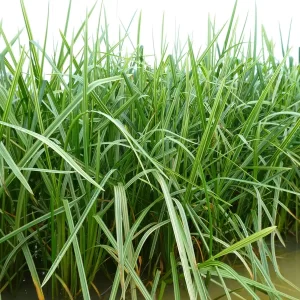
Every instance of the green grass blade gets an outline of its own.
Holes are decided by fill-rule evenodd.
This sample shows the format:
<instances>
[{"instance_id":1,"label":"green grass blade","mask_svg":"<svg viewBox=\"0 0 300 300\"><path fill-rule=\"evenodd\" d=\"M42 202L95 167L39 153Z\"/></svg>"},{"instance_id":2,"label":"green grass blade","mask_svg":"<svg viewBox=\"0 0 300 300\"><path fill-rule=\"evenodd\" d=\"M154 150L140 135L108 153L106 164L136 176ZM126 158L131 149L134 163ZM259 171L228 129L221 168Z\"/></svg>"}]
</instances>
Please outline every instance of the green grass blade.
<instances>
[{"instance_id":1,"label":"green grass blade","mask_svg":"<svg viewBox=\"0 0 300 300\"><path fill-rule=\"evenodd\" d=\"M0 142L0 154L8 165L10 169L13 173L20 181L29 193L33 195L33 192L26 179L23 175L18 167L15 163L13 159L2 142Z\"/></svg>"}]
</instances>

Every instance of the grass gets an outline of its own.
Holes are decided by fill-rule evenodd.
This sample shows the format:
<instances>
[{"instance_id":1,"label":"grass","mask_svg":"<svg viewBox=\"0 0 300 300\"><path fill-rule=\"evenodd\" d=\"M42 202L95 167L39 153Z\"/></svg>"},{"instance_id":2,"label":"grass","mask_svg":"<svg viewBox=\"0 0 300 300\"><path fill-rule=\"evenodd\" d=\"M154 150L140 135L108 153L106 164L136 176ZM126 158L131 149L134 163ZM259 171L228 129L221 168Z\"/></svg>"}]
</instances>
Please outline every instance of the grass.
<instances>
[{"instance_id":1,"label":"grass","mask_svg":"<svg viewBox=\"0 0 300 300\"><path fill-rule=\"evenodd\" d=\"M269 275L272 267L278 276L297 289L281 275L276 260L276 241L284 242L284 237L291 232L299 237L299 183L300 128L299 67L289 58L288 47L282 44L283 59L280 63L275 59L273 45L263 28L259 36L256 23L253 37L247 43L236 31L236 3L228 23L218 31L209 19L207 48L199 55L195 54L192 41L188 39L185 48L176 43L173 54L167 54L163 25L161 53L154 57L154 65L148 64L141 43L141 15L139 21L137 40L130 56L124 54L125 42L135 43L130 37L126 27L117 44L111 44L105 12L102 7L96 32L91 32L88 21L96 6L86 16L86 20L70 38L68 34L71 0L60 45L52 56L46 53L48 25L46 27L44 43L40 46L34 39L25 5L21 3L29 45L20 47L20 32L10 42L0 24L0 37L5 45L0 54L0 215L0 295L5 290L14 291L26 274L30 273L39 299L45 299L45 286L50 287L53 299L63 290L64 297L90 299L91 288L101 295L105 288L95 281L96 274L103 273L113 281L109 299L115 299L120 290L122 298L163 299L166 285L173 284L175 299L180 299L180 284L184 285L191 299L209 299L208 288L212 281L224 287L224 295L228 298L239 293L226 287L226 279L233 279L256 300L256 290L267 294L270 299L295 299L276 290ZM249 278L240 275L225 261L229 254L233 254L248 270ZM44 75L47 64L53 69L48 80ZM256 49L259 37L263 40L263 49ZM73 51L81 42L83 37L83 48L78 52ZM218 41L221 35L226 36L221 47ZM88 41L91 34L95 37L94 42Z\"/></svg>"}]
</instances>

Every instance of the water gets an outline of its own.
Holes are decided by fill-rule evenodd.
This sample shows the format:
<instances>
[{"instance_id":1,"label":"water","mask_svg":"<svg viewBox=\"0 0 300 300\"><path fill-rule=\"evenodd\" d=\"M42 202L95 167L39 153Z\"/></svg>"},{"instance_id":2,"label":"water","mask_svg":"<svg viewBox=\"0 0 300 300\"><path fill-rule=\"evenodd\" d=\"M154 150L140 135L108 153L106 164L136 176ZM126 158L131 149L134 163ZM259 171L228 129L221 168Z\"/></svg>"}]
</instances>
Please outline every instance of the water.
<instances>
[{"instance_id":1,"label":"water","mask_svg":"<svg viewBox=\"0 0 300 300\"><path fill-rule=\"evenodd\" d=\"M300 246L292 242L287 242L287 248L281 248L280 245L277 249L278 265L283 276L297 286L300 287ZM28 300L37 299L34 287L33 287L29 278L25 281L23 285L14 297L7 293L2 293L2 300ZM277 289L298 299L300 299L300 292L294 289L278 278L276 276L274 272L272 274L272 280ZM212 299L221 299L219 300L227 299L226 296L220 298L224 293L223 289L214 284L210 284L210 294ZM95 281L95 284L99 289L102 294L110 287L110 283L107 280L100 277L99 280ZM173 288L172 286L167 286L164 296L164 300L174 300ZM253 299L246 292L238 291L238 294L244 298L240 298L232 295L232 299ZM227 279L226 284L229 289L235 289L241 287L235 282ZM237 272L244 276L248 275L242 266L236 265L234 267ZM189 298L187 291L182 287L181 294L181 300L188 300ZM270 299L267 295L258 292L259 299ZM109 291L100 299L109 299ZM92 299L94 300L99 299L96 294L92 292ZM50 296L45 299L50 300Z\"/></svg>"},{"instance_id":2,"label":"water","mask_svg":"<svg viewBox=\"0 0 300 300\"><path fill-rule=\"evenodd\" d=\"M277 258L278 263L281 274L288 280L295 285L300 288L300 246L294 242L288 241L285 248L278 246L276 250ZM276 288L280 291L291 296L295 297L295 299L300 299L300 291L296 290L286 283L277 277L274 271L271 271L272 281ZM224 290L220 287L215 284L211 283L209 289L211 298L213 299L224 300L228 298L224 296ZM253 299L246 291L240 290L236 292L243 298L230 294L233 300L238 299ZM225 282L227 287L232 290L242 287L233 280L226 280ZM174 298L173 288L171 286L166 289L166 291L164 299L169 300L173 300ZM241 276L250 277L243 266L235 265L234 268ZM182 289L181 292L181 299L186 300L190 299L186 290ZM260 292L256 292L260 299L265 300L269 299L269 296Z\"/></svg>"},{"instance_id":3,"label":"water","mask_svg":"<svg viewBox=\"0 0 300 300\"><path fill-rule=\"evenodd\" d=\"M295 285L300 288L300 249L298 245L289 244L287 249L279 249L277 256L278 263L281 274L288 280ZM296 290L285 282L276 276L275 272L271 270L272 281L276 288L280 291L291 296L295 297L296 299L300 299L300 291ZM210 290L211 290L211 295L213 299L225 293L221 289L215 285L213 285ZM225 284L231 289L235 289L240 287L236 282L229 280ZM240 274L246 277L249 277L244 269L240 266L235 266L235 270ZM252 299L248 293L239 291L239 295L240 295L246 299ZM258 292L260 299L269 299L269 296ZM235 296L232 296L232 299L241 299ZM223 297L219 300L226 299L228 298Z\"/></svg>"}]
</instances>

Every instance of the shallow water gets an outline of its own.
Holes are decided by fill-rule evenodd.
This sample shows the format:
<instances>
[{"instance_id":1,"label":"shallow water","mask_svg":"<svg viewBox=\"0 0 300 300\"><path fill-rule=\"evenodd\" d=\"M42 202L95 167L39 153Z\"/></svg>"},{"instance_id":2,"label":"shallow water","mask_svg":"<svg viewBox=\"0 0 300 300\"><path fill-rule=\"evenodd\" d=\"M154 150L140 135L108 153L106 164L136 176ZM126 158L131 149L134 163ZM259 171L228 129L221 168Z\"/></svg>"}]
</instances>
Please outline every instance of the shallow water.
<instances>
[{"instance_id":1,"label":"shallow water","mask_svg":"<svg viewBox=\"0 0 300 300\"><path fill-rule=\"evenodd\" d=\"M276 250L277 260L280 271L283 276L289 281L298 287L299 287L299 291L295 289L277 277L274 271L270 267L270 272L272 277L272 281L276 288L280 291L291 296L296 298L294 299L300 299L300 243L299 245L294 242L288 241L286 244L286 249L282 246L278 246ZM224 300L228 298L224 296L224 290L220 287L213 283L210 284L209 290L211 299L217 299ZM235 292L240 296L231 295L232 300L239 299L252 299L252 297L246 292L242 290ZM225 282L227 287L232 290L238 289L242 287L233 280L226 280ZM173 288L171 286L166 289L166 291L164 299L169 300L173 300L174 298ZM234 269L242 276L249 277L243 266L234 265ZM182 289L181 292L181 300L189 300L188 292ZM256 292L259 298L265 300L270 299L269 296L260 292Z\"/></svg>"},{"instance_id":2,"label":"shallow water","mask_svg":"<svg viewBox=\"0 0 300 300\"><path fill-rule=\"evenodd\" d=\"M277 250L278 264L281 272L284 277L300 288L300 246L294 242L287 242L287 247L285 248L278 246ZM29 278L17 293L15 297L7 293L0 294L0 300L30 300L37 299L37 296ZM276 276L274 272L271 274L273 283L277 289L298 299L300 299L300 292L294 289L278 278ZM105 279L101 278L94 282L102 294L108 289L108 291L101 299L109 299L109 291L110 283ZM223 289L212 283L210 286L210 293L211 299L221 299L219 300L227 299L226 296L220 298L224 293ZM167 286L164 296L164 300L173 300L174 298L173 290L172 286ZM236 299L252 299L250 295L243 291L236 292L243 298L237 296L231 295L233 300ZM235 282L227 279L226 286L230 289L235 289L241 287ZM247 274L241 266L235 265L235 270L245 277ZM181 290L181 300L188 300L189 298L187 291L184 289ZM267 295L258 292L259 299L270 299ZM94 293L91 298L93 300L99 299ZM52 298L46 297L47 300Z\"/></svg>"},{"instance_id":3,"label":"shallow water","mask_svg":"<svg viewBox=\"0 0 300 300\"><path fill-rule=\"evenodd\" d=\"M300 249L300 245L296 244L294 239L286 242L286 249L281 245L277 245L276 252L277 260L280 272L285 278L293 284L299 287L299 291L295 289L279 278L277 276L273 270L272 266L270 266L270 271L273 283L276 288L280 291L291 296L295 297L296 299L300 299ZM211 292L212 299L216 298L224 294L223 290L219 287L215 285L212 285L210 290ZM234 267L237 272L245 277L249 277L243 266L234 265ZM225 282L229 289L236 289L241 287L234 281L229 280ZM241 290L237 293L245 299L253 299L247 292ZM260 292L256 292L260 299L270 299L269 296ZM237 296L231 295L233 299L242 299ZM227 299L225 296L218 299Z\"/></svg>"},{"instance_id":4,"label":"shallow water","mask_svg":"<svg viewBox=\"0 0 300 300\"><path fill-rule=\"evenodd\" d=\"M276 276L275 272L270 268L270 272L272 277L272 281L275 287L280 291L294 297L300 300L300 249L294 245L290 245L289 249L282 249L278 251L277 260L281 274L289 281L293 284L299 287L299 290L294 289L294 288ZM217 287L216 285L212 285L211 290L210 288L212 299L216 298L224 293L221 288ZM236 289L241 287L235 282L228 279L225 284L231 289ZM248 273L241 267L235 266L235 270L240 274L246 277ZM246 299L252 299L248 293L244 291L240 291L237 293ZM260 299L270 299L268 295L258 292L257 294ZM232 295L232 299L241 299L238 297ZM226 297L222 297L218 299L227 299Z\"/></svg>"}]
</instances>

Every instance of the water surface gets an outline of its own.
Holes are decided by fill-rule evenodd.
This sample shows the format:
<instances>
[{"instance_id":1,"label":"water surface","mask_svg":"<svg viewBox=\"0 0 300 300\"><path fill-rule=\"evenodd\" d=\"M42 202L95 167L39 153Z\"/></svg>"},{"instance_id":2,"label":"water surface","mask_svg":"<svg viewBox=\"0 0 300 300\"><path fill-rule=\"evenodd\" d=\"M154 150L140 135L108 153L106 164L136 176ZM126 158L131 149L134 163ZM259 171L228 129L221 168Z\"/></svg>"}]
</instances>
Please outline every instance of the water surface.
<instances>
[{"instance_id":1,"label":"water surface","mask_svg":"<svg viewBox=\"0 0 300 300\"><path fill-rule=\"evenodd\" d=\"M278 245L277 251L278 263L282 275L288 280L300 288L300 246L294 242L288 241L286 249ZM34 287L32 286L30 278L24 280L23 284L19 291L13 296L6 292L2 294L2 299L0 295L0 300L29 300L37 299ZM294 289L276 276L275 272L271 270L272 279L273 283L277 289L298 299L300 299L300 291ZM99 279L94 282L98 289L104 295L100 298L103 300L109 298L111 283L106 279L100 276ZM220 297L225 294L222 288L212 283L210 286L210 293L211 299L221 299L219 300L227 299L226 296ZM174 300L173 286L167 286L164 296L164 300ZM252 299L250 295L241 290L237 292L241 297L232 295L232 299ZM231 280L227 280L226 284L229 289L236 289L241 287L237 283ZM235 265L234 267L237 272L244 276L248 276L248 275L243 266ZM181 300L188 300L189 298L187 291L183 288L181 290ZM270 299L267 295L258 292L259 299ZM96 293L92 293L91 298L93 300L99 299ZM49 296L45 299L50 300ZM143 299L141 296L139 299ZM62 299L60 298L56 300Z\"/></svg>"}]
</instances>

